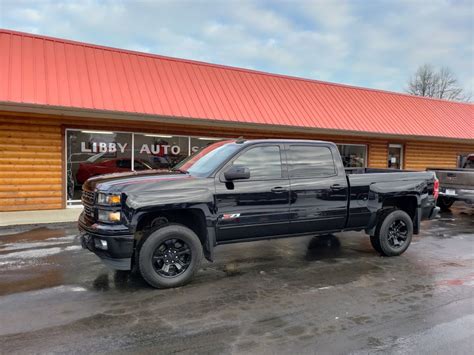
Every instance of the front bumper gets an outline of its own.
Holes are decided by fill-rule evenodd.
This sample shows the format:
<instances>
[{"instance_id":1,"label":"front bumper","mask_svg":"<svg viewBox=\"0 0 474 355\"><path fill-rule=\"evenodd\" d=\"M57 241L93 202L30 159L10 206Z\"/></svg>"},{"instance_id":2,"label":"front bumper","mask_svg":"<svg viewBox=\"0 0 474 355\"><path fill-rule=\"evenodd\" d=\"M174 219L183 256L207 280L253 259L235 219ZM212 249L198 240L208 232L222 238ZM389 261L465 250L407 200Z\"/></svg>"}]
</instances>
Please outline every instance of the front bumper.
<instances>
[{"instance_id":1,"label":"front bumper","mask_svg":"<svg viewBox=\"0 0 474 355\"><path fill-rule=\"evenodd\" d=\"M131 270L131 265L134 246L134 238L132 234L125 234L113 235L98 233L86 227L79 221L80 238L82 247L94 253L109 267L116 270Z\"/></svg>"}]
</instances>

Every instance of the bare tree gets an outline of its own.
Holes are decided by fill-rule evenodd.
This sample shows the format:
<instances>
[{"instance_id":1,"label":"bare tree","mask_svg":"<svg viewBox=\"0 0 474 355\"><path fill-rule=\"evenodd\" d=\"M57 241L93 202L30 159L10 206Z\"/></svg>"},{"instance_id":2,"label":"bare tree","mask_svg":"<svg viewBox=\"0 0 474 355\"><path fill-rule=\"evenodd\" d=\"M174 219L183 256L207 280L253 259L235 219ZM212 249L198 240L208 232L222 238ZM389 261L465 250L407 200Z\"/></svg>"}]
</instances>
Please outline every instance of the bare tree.
<instances>
[{"instance_id":1,"label":"bare tree","mask_svg":"<svg viewBox=\"0 0 474 355\"><path fill-rule=\"evenodd\" d=\"M460 85L455 74L447 67L443 67L437 70L427 63L419 67L408 83L407 93L414 95L436 98L455 101L470 101L471 95L468 95Z\"/></svg>"}]
</instances>

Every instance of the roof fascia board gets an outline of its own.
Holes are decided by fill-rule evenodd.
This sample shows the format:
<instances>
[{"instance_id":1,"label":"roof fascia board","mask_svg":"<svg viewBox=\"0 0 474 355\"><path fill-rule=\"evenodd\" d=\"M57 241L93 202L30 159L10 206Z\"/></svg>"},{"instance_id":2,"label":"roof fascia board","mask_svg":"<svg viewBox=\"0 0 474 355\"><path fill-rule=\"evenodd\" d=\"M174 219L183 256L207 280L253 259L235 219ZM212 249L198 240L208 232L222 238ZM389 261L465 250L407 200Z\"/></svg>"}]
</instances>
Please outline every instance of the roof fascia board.
<instances>
[{"instance_id":1,"label":"roof fascia board","mask_svg":"<svg viewBox=\"0 0 474 355\"><path fill-rule=\"evenodd\" d=\"M307 133L357 137L400 140L415 140L435 142L450 142L457 143L474 144L474 139L429 136L402 135L371 132L327 129L280 125L222 121L214 120L165 116L113 111L73 108L57 106L4 102L0 102L0 112L3 111L13 113L17 112L58 116L66 116L69 118L79 117L86 118L98 118L160 123L159 122L177 125L208 127L213 128L240 128L251 129L257 132L263 132L268 131L286 133Z\"/></svg>"}]
</instances>

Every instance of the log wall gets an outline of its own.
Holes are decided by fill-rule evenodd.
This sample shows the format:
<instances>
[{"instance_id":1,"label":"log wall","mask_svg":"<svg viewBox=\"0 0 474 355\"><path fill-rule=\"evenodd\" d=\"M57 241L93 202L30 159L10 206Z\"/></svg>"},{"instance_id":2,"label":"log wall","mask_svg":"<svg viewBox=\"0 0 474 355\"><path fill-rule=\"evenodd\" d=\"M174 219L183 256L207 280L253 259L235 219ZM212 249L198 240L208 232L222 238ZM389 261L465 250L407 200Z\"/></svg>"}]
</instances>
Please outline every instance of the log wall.
<instances>
[{"instance_id":1,"label":"log wall","mask_svg":"<svg viewBox=\"0 0 474 355\"><path fill-rule=\"evenodd\" d=\"M0 116L0 211L54 209L63 208L63 201L62 136L61 126L57 124L40 123L28 124L13 118Z\"/></svg>"}]
</instances>

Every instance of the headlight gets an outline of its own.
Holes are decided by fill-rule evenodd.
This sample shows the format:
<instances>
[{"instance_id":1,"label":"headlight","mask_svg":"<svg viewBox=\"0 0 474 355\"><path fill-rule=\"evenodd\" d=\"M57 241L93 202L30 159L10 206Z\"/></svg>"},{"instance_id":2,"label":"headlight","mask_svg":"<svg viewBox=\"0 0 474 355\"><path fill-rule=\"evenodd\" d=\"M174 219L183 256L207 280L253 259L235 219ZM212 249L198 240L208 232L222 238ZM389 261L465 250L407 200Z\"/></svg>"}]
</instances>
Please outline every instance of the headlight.
<instances>
[{"instance_id":1,"label":"headlight","mask_svg":"<svg viewBox=\"0 0 474 355\"><path fill-rule=\"evenodd\" d=\"M111 194L99 193L97 198L97 202L100 204L114 205L119 204L120 204L121 200L121 195L119 194Z\"/></svg>"},{"instance_id":2,"label":"headlight","mask_svg":"<svg viewBox=\"0 0 474 355\"><path fill-rule=\"evenodd\" d=\"M121 218L121 212L119 211L115 212L111 211L99 210L98 213L98 220L104 222L120 222Z\"/></svg>"}]
</instances>

